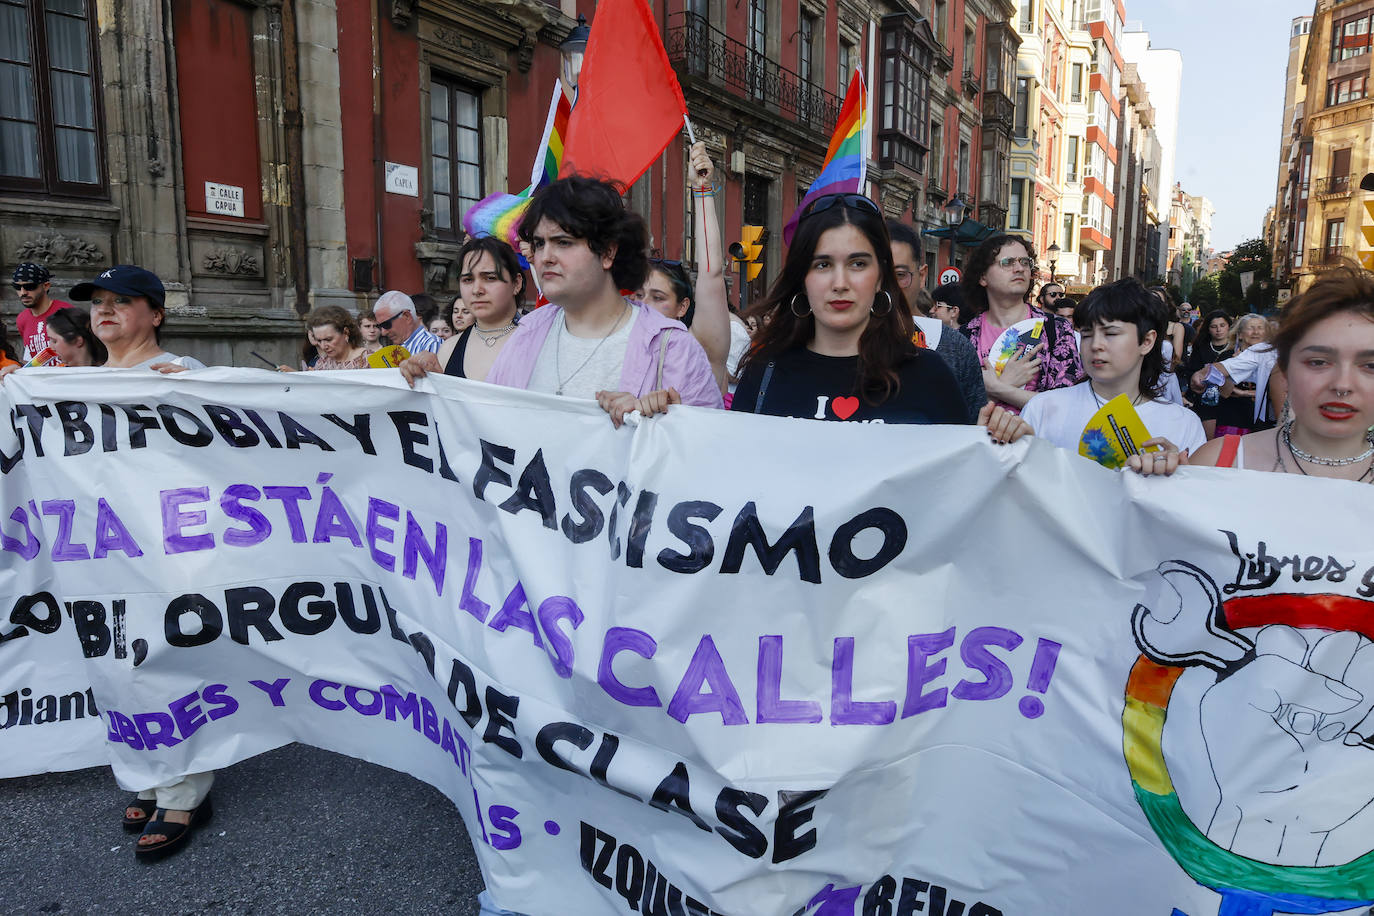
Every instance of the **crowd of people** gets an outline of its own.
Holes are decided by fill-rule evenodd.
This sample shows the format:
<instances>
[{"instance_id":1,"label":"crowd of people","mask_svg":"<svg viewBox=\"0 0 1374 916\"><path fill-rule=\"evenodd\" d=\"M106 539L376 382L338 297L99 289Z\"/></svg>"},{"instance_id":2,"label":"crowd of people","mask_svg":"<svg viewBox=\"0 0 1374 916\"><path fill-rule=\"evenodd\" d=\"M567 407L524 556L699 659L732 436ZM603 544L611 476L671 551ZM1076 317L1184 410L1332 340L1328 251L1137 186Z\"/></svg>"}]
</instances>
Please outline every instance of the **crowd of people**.
<instances>
[{"instance_id":1,"label":"crowd of people","mask_svg":"<svg viewBox=\"0 0 1374 916\"><path fill-rule=\"evenodd\" d=\"M741 316L729 309L711 161L697 143L687 170L694 212L695 279L681 262L649 258L647 229L614 185L583 177L567 177L537 192L519 225L524 258L497 237L469 238L458 254L460 296L442 313L430 297L389 291L359 315L331 305L307 314L301 364L283 371L361 369L384 343L405 348L399 371L411 384L432 372L598 403L617 426L632 412L651 417L680 404L810 420L914 424L978 424L999 445L1033 435L1075 452L1087 421L1108 402L1125 395L1152 436L1127 463L1139 475L1168 475L1187 463L1371 482L1374 473L1374 276L1349 266L1329 270L1289 304L1277 329L1258 315L1233 320L1218 310L1197 320L1165 290L1127 279L1097 287L1076 303L1053 280L1035 287L1039 261L1027 238L1002 233L983 242L967 261L962 280L927 293L918 237L861 194L833 194L808 204L769 293ZM160 345L167 316L164 284L147 269L119 264L69 292L89 310L51 298L51 276L41 264L20 264L12 282L22 304L16 346L0 333L0 376L28 365L98 366L178 372L203 366ZM142 832L136 850L150 856L176 849L208 814L212 774L202 772L139 794L123 809L124 826ZM1007 331L1032 323L1032 339L1003 353ZM526 312L535 285L546 305Z\"/></svg>"}]
</instances>

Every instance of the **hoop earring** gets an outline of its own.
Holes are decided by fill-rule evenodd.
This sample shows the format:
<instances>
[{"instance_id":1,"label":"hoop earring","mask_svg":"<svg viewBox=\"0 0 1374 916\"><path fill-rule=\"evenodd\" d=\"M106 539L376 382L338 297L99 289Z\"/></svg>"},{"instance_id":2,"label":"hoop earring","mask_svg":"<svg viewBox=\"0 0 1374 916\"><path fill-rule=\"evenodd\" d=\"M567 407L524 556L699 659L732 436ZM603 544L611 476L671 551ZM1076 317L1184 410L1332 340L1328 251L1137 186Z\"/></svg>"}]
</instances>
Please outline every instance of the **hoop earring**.
<instances>
[{"instance_id":1,"label":"hoop earring","mask_svg":"<svg viewBox=\"0 0 1374 916\"><path fill-rule=\"evenodd\" d=\"M884 317L893 311L893 303L890 294L885 290L880 290L886 301L887 305L886 309L881 312L875 311L876 301L875 296L875 306L870 306L870 314L876 317Z\"/></svg>"},{"instance_id":2,"label":"hoop earring","mask_svg":"<svg viewBox=\"0 0 1374 916\"><path fill-rule=\"evenodd\" d=\"M792 298L789 304L790 310L795 317L803 318L811 314L811 308L808 300L806 303L806 309L800 312L795 308L797 299L803 297L803 293L796 293Z\"/></svg>"}]
</instances>

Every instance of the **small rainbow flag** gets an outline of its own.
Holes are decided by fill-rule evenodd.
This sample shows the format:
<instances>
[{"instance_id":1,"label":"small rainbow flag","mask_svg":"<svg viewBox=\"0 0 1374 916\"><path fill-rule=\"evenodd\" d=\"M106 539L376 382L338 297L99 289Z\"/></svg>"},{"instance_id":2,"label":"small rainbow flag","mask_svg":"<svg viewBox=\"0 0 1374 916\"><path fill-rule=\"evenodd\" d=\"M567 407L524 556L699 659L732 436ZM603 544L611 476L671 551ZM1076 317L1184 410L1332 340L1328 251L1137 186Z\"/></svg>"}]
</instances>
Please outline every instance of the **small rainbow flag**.
<instances>
[{"instance_id":1,"label":"small rainbow flag","mask_svg":"<svg viewBox=\"0 0 1374 916\"><path fill-rule=\"evenodd\" d=\"M868 97L861 70L856 68L845 96L837 123L830 142L821 172L812 184L783 229L784 242L790 243L801 215L809 204L821 196L840 193L862 193L866 172L868 149Z\"/></svg>"},{"instance_id":2,"label":"small rainbow flag","mask_svg":"<svg viewBox=\"0 0 1374 916\"><path fill-rule=\"evenodd\" d=\"M462 221L468 234L479 237L489 235L504 239L519 251L517 233L520 218L534 192L557 179L563 157L564 143L571 114L571 105L563 91L561 83L556 81L541 143L532 168L529 187L518 194L498 192L484 198L467 209Z\"/></svg>"}]
</instances>

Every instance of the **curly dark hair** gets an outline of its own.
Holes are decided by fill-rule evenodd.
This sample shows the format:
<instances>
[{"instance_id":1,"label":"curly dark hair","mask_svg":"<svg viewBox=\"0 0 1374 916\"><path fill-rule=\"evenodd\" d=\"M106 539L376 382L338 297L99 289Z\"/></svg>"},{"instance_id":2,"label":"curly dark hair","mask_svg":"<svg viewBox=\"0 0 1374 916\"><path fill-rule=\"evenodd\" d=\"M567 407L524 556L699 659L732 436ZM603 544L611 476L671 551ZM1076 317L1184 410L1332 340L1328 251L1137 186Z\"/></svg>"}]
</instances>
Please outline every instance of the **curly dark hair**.
<instances>
[{"instance_id":1,"label":"curly dark hair","mask_svg":"<svg viewBox=\"0 0 1374 916\"><path fill-rule=\"evenodd\" d=\"M1162 345L1169 320L1168 312L1161 300L1135 278L1129 277L1110 284L1096 287L1076 306L1073 318L1075 329L1085 331L1099 324L1115 321L1136 325L1138 343L1143 343L1148 333L1153 330L1156 335L1153 348L1143 357L1138 387L1140 394L1149 399L1156 399L1164 368Z\"/></svg>"},{"instance_id":2,"label":"curly dark hair","mask_svg":"<svg viewBox=\"0 0 1374 916\"><path fill-rule=\"evenodd\" d=\"M635 290L644 284L648 269L648 233L642 218L625 206L619 186L607 181L574 175L554 182L536 192L521 219L518 232L520 239L532 243L535 230L542 220L548 219L573 237L585 240L592 252L600 256L615 252L610 273L618 289Z\"/></svg>"},{"instance_id":3,"label":"curly dark hair","mask_svg":"<svg viewBox=\"0 0 1374 916\"><path fill-rule=\"evenodd\" d=\"M846 205L830 207L801 218L780 273L764 300L748 310L747 316L759 318L759 328L744 362L761 364L784 352L805 347L815 336L815 318L809 308L801 318L791 309L795 297L806 298L805 280L822 233L846 223L860 230L873 247L881 275L878 302L885 298L891 307L872 316L859 340L857 394L870 404L879 404L900 392L899 365L916 352L911 340L916 327L896 278L890 240L884 221L879 213Z\"/></svg>"},{"instance_id":4,"label":"curly dark hair","mask_svg":"<svg viewBox=\"0 0 1374 916\"><path fill-rule=\"evenodd\" d=\"M352 347L362 346L361 332L357 321L349 311L339 306L322 306L311 310L304 318L305 327L312 329L319 326L332 325L347 338Z\"/></svg>"},{"instance_id":5,"label":"curly dark hair","mask_svg":"<svg viewBox=\"0 0 1374 916\"><path fill-rule=\"evenodd\" d=\"M1031 241L1024 236L1004 233L990 237L982 243L965 265L961 282L964 306L961 310L961 323L965 323L973 317L988 310L988 301L986 289L980 282L992 266L1003 246L1013 243L1023 246L1027 254L1033 261L1037 259L1037 254ZM1029 302L1030 283L1025 298Z\"/></svg>"}]
</instances>

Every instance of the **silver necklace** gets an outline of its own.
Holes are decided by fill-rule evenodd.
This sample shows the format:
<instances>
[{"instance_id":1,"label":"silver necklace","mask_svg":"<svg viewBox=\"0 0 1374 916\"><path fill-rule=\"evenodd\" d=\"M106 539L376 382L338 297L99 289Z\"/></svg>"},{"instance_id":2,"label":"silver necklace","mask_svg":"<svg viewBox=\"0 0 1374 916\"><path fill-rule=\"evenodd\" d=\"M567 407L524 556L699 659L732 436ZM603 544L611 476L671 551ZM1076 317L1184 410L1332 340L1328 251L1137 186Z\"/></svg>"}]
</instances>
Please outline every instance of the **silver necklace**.
<instances>
[{"instance_id":1,"label":"silver necklace","mask_svg":"<svg viewBox=\"0 0 1374 916\"><path fill-rule=\"evenodd\" d=\"M617 331L630 307L626 306L626 310L621 312L612 328L601 339L583 361L566 379L561 376L561 342L567 330L566 325L566 312L560 313L560 327L558 339L555 346L555 376L557 383L555 394L562 396L565 386L585 368L609 337Z\"/></svg>"},{"instance_id":2,"label":"silver necklace","mask_svg":"<svg viewBox=\"0 0 1374 916\"><path fill-rule=\"evenodd\" d=\"M1220 347L1210 341L1209 340L1209 345L1215 355L1219 355L1224 352L1229 348L1229 341L1224 341Z\"/></svg>"},{"instance_id":3,"label":"silver necklace","mask_svg":"<svg viewBox=\"0 0 1374 916\"><path fill-rule=\"evenodd\" d=\"M1285 445L1293 457L1309 463L1326 467L1344 467L1367 460L1374 456L1374 442L1362 453L1357 455L1343 458L1335 458L1313 455L1304 451L1293 443L1291 436L1292 420L1290 419L1281 427L1280 434ZM1303 470L1300 464L1298 469Z\"/></svg>"},{"instance_id":4,"label":"silver necklace","mask_svg":"<svg viewBox=\"0 0 1374 916\"><path fill-rule=\"evenodd\" d=\"M512 322L509 324L500 328L489 330L485 330L474 324L473 328L484 343L489 348L493 347L497 341L511 333L516 327L516 323Z\"/></svg>"},{"instance_id":5,"label":"silver necklace","mask_svg":"<svg viewBox=\"0 0 1374 916\"><path fill-rule=\"evenodd\" d=\"M1098 394L1093 386L1091 381L1088 382L1090 391L1092 394L1096 403L1099 408L1105 406L1105 403ZM1141 403L1140 398L1141 396L1137 394L1132 398L1130 404L1135 405Z\"/></svg>"}]
</instances>

